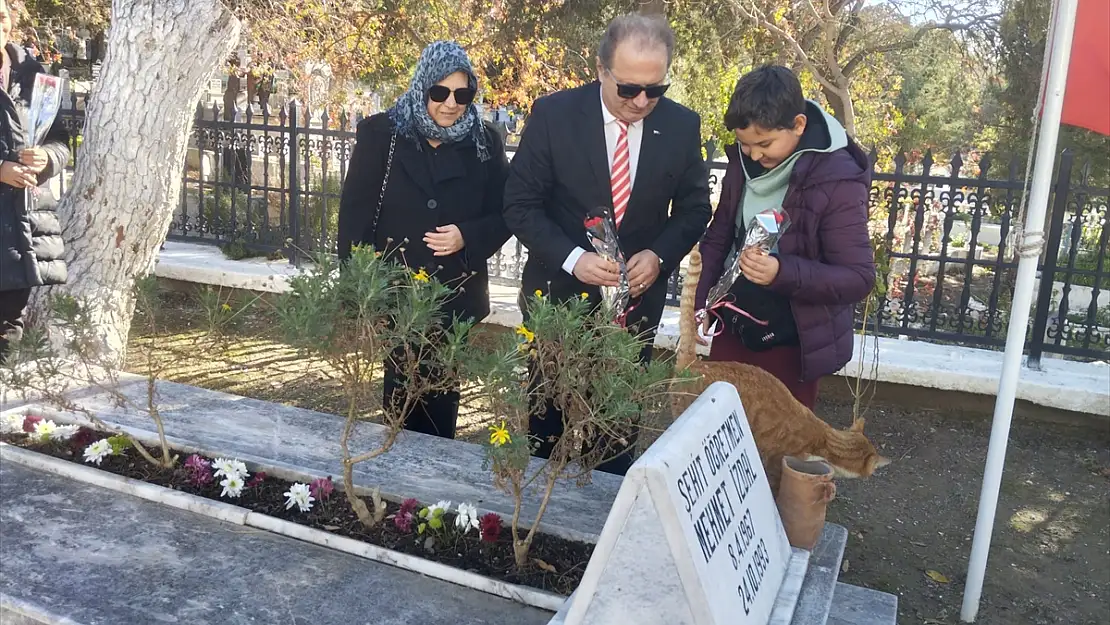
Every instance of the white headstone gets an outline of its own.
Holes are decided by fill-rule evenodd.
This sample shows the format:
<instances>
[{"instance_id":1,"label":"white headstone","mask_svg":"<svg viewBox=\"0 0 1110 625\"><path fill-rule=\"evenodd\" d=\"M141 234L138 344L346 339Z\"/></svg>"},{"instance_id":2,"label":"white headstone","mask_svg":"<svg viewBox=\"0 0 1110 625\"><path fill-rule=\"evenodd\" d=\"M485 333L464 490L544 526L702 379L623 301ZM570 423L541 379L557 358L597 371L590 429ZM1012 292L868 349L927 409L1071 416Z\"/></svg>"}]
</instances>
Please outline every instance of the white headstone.
<instances>
[{"instance_id":1,"label":"white headstone","mask_svg":"<svg viewBox=\"0 0 1110 625\"><path fill-rule=\"evenodd\" d=\"M570 601L565 617L565 625L609 625L631 623L647 625L766 625L772 622L789 623L808 559L808 552L792 550L786 536L737 391L728 383L715 383L638 459L626 476L579 587ZM793 597L779 598L789 567Z\"/></svg>"}]
</instances>

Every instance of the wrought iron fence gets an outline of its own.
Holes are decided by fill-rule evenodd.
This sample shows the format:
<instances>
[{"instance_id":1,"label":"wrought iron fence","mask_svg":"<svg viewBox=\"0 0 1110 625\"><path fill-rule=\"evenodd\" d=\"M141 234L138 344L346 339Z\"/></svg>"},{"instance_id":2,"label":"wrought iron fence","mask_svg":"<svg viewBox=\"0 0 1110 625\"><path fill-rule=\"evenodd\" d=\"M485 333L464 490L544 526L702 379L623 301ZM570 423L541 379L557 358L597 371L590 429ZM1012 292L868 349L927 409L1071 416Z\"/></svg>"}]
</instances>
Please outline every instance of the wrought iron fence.
<instances>
[{"instance_id":1,"label":"wrought iron fence","mask_svg":"<svg viewBox=\"0 0 1110 625\"><path fill-rule=\"evenodd\" d=\"M949 163L936 163L928 153L918 162L896 157L892 171L874 170L869 210L880 280L872 305L861 304L859 319L884 335L997 349L1004 346L1017 263L1011 252L1013 229L1022 198L1024 165L1018 158L1002 163L988 155L975 160L957 155ZM334 115L326 110L310 114L291 105L274 113L249 109L225 116L219 108L197 108L192 141L183 172L182 196L169 232L171 238L220 243L229 255L281 254L296 264L306 252L333 250L341 190L354 143L358 116ZM1093 187L1088 166L1080 166L1067 151L1061 155L1047 224L1048 242L1041 259L1041 279L1026 342L1032 365L1046 352L1087 359L1107 359L1110 355L1110 270L1107 259L1109 228L1105 227L1110 189ZM492 281L507 285L518 284L528 252L513 238L488 262ZM75 130L84 115L75 99L73 109L62 115ZM711 184L715 195L724 172L723 163L711 163ZM676 305L682 282L676 275L669 284L668 301Z\"/></svg>"},{"instance_id":2,"label":"wrought iron fence","mask_svg":"<svg viewBox=\"0 0 1110 625\"><path fill-rule=\"evenodd\" d=\"M895 159L893 172L873 172L870 208L872 232L881 278L874 311L865 310L869 324L883 334L1000 349L1005 344L1017 265L1012 251L1014 230L1022 199L1024 167L1016 157L1000 166L988 155L970 164L957 154L946 167L937 167L929 154L912 170L903 157ZM1105 227L1109 190L1091 186L1089 168L1076 169L1073 155L1066 151L1060 156L1046 229L1049 239L1041 256L1039 285L1026 341L1031 365L1036 366L1044 352L1087 358L1106 358L1110 353L1110 271L1105 262L1109 229Z\"/></svg>"}]
</instances>

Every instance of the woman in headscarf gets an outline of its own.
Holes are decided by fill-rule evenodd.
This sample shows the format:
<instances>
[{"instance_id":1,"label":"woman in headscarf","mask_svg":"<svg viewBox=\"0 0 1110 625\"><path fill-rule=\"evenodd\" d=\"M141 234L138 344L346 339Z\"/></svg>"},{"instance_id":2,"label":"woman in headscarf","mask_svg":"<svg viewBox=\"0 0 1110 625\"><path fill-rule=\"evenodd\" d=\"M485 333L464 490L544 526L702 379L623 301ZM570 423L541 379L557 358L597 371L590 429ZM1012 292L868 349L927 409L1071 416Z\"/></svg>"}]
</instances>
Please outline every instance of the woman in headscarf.
<instances>
[{"instance_id":1,"label":"woman in headscarf","mask_svg":"<svg viewBox=\"0 0 1110 625\"><path fill-rule=\"evenodd\" d=\"M341 199L338 228L338 254L341 261L348 259L353 245L369 245L380 251L390 252L414 271L424 270L456 290L444 309L445 317L481 321L490 313L487 262L510 237L501 215L503 191L509 167L502 138L492 126L483 123L473 102L478 88L476 75L464 50L455 42L437 41L423 50L409 88L389 111L363 120L358 126L356 143L349 165ZM460 393L454 392L428 395L406 419L405 429L454 438ZM404 381L387 359L384 398L387 406L404 390ZM406 238L403 255L394 250Z\"/></svg>"}]
</instances>

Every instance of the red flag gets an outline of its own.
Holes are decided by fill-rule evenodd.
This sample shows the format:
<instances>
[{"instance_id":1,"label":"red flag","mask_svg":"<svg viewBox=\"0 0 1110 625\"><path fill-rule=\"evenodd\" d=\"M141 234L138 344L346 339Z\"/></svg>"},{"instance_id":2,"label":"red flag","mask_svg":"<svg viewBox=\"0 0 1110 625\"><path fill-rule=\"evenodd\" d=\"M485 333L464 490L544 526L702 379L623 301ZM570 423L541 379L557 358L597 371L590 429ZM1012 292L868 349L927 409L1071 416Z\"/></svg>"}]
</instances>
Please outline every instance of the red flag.
<instances>
[{"instance_id":1,"label":"red flag","mask_svg":"<svg viewBox=\"0 0 1110 625\"><path fill-rule=\"evenodd\" d=\"M1068 71L1061 122L1065 124L1082 127L1104 135L1110 135L1110 0L1078 0L1076 20Z\"/></svg>"}]
</instances>

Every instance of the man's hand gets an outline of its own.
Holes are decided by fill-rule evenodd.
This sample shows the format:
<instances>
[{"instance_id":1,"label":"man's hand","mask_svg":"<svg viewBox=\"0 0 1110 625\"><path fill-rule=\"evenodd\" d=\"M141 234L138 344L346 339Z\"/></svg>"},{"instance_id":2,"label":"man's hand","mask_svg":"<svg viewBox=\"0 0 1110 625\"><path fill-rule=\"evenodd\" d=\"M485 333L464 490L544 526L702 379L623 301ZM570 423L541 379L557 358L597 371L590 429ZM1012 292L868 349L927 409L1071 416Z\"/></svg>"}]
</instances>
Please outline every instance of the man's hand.
<instances>
[{"instance_id":1,"label":"man's hand","mask_svg":"<svg viewBox=\"0 0 1110 625\"><path fill-rule=\"evenodd\" d=\"M627 263L628 277L632 297L639 297L651 287L660 275L660 261L658 256L649 249L637 253L630 258Z\"/></svg>"},{"instance_id":2,"label":"man's hand","mask_svg":"<svg viewBox=\"0 0 1110 625\"><path fill-rule=\"evenodd\" d=\"M37 177L30 169L20 164L10 161L4 161L0 166L0 183L6 184L16 188L31 188L37 186Z\"/></svg>"},{"instance_id":3,"label":"man's hand","mask_svg":"<svg viewBox=\"0 0 1110 625\"><path fill-rule=\"evenodd\" d=\"M19 152L20 163L30 170L32 173L37 174L41 173L49 163L47 152L42 148L37 147L24 149Z\"/></svg>"},{"instance_id":4,"label":"man's hand","mask_svg":"<svg viewBox=\"0 0 1110 625\"><path fill-rule=\"evenodd\" d=\"M585 252L580 256L575 264L573 272L575 277L580 281L586 284L596 286L618 286L620 273L618 264L614 261L604 259L598 254L594 252Z\"/></svg>"},{"instance_id":5,"label":"man's hand","mask_svg":"<svg viewBox=\"0 0 1110 625\"><path fill-rule=\"evenodd\" d=\"M774 256L770 255L763 251L755 248L749 248L742 253L740 259L740 266L744 276L752 283L763 286L770 285L776 277L780 268L779 260Z\"/></svg>"}]
</instances>

